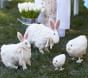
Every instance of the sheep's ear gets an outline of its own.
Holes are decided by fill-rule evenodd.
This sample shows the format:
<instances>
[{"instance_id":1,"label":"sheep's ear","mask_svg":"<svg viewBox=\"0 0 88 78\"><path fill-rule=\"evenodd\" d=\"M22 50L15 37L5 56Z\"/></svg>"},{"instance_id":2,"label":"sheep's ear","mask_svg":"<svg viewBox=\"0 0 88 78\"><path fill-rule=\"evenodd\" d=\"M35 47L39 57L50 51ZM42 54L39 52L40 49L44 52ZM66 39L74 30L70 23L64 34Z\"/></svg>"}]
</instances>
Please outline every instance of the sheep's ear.
<instances>
[{"instance_id":1,"label":"sheep's ear","mask_svg":"<svg viewBox=\"0 0 88 78\"><path fill-rule=\"evenodd\" d=\"M28 32L25 32L24 37L24 39L27 39L28 37Z\"/></svg>"},{"instance_id":2,"label":"sheep's ear","mask_svg":"<svg viewBox=\"0 0 88 78\"><path fill-rule=\"evenodd\" d=\"M18 37L19 41L23 41L24 39L21 33L19 32L17 32L17 39Z\"/></svg>"},{"instance_id":3,"label":"sheep's ear","mask_svg":"<svg viewBox=\"0 0 88 78\"><path fill-rule=\"evenodd\" d=\"M60 24L60 20L56 20L50 19L49 22L50 27L54 30L54 29L58 29Z\"/></svg>"},{"instance_id":4,"label":"sheep's ear","mask_svg":"<svg viewBox=\"0 0 88 78\"><path fill-rule=\"evenodd\" d=\"M54 20L53 19L49 19L49 26L52 27L50 28L54 30L55 26L54 28Z\"/></svg>"},{"instance_id":5,"label":"sheep's ear","mask_svg":"<svg viewBox=\"0 0 88 78\"><path fill-rule=\"evenodd\" d=\"M54 25L55 29L58 29L60 25L60 20L56 20L55 24Z\"/></svg>"}]
</instances>

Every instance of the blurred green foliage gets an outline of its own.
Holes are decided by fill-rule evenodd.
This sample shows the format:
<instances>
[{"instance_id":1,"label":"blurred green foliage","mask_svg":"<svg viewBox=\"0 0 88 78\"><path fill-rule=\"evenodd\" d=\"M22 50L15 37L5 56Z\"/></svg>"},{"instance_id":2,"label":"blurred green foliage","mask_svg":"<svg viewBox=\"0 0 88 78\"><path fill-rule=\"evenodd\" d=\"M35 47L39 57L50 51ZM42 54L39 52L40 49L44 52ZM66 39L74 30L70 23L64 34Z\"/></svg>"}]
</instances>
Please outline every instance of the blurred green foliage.
<instances>
[{"instance_id":1,"label":"blurred green foliage","mask_svg":"<svg viewBox=\"0 0 88 78\"><path fill-rule=\"evenodd\" d=\"M27 12L23 11L21 14L22 17L34 19L38 17L40 12L40 10L37 10L35 11L32 10Z\"/></svg>"}]
</instances>

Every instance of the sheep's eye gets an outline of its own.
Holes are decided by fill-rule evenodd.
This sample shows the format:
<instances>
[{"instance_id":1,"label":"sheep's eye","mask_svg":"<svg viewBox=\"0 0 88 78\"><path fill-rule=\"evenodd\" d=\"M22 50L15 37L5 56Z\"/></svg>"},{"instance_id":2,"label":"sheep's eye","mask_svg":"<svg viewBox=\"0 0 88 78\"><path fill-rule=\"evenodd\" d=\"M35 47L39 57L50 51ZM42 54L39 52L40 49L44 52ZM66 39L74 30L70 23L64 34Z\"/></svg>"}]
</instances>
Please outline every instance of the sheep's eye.
<instances>
[{"instance_id":1,"label":"sheep's eye","mask_svg":"<svg viewBox=\"0 0 88 78\"><path fill-rule=\"evenodd\" d=\"M25 42L25 46L26 45L29 43Z\"/></svg>"},{"instance_id":2,"label":"sheep's eye","mask_svg":"<svg viewBox=\"0 0 88 78\"><path fill-rule=\"evenodd\" d=\"M54 33L53 33L54 35L56 34Z\"/></svg>"},{"instance_id":3,"label":"sheep's eye","mask_svg":"<svg viewBox=\"0 0 88 78\"><path fill-rule=\"evenodd\" d=\"M57 59L56 62L58 62Z\"/></svg>"}]
</instances>

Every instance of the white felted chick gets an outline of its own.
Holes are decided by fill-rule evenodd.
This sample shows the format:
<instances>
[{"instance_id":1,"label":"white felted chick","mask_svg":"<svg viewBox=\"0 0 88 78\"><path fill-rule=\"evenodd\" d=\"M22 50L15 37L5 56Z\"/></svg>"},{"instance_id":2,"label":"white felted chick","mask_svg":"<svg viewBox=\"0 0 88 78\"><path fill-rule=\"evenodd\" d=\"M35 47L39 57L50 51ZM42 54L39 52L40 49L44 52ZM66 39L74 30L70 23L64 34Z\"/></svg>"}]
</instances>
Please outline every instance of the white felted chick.
<instances>
[{"instance_id":1,"label":"white felted chick","mask_svg":"<svg viewBox=\"0 0 88 78\"><path fill-rule=\"evenodd\" d=\"M87 37L85 35L81 35L69 41L68 42L66 45L66 50L69 55L70 56L74 58L77 57L79 59L75 62L80 63L84 60L82 59L81 59L84 54L86 54L87 46Z\"/></svg>"},{"instance_id":2,"label":"white felted chick","mask_svg":"<svg viewBox=\"0 0 88 78\"><path fill-rule=\"evenodd\" d=\"M64 64L66 60L66 58L65 54L61 54L59 55L58 55L54 57L52 62L54 67L55 67L55 70L59 70L57 69L60 68L60 72L61 71L65 69L61 67L64 65Z\"/></svg>"}]
</instances>

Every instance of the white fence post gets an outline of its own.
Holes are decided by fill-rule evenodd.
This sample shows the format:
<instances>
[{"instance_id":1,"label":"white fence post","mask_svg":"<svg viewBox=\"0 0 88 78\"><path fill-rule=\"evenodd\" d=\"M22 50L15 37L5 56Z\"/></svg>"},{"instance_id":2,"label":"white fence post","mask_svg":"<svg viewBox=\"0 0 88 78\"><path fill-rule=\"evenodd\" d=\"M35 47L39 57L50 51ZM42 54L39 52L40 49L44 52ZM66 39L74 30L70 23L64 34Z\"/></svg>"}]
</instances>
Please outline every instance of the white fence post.
<instances>
[{"instance_id":1,"label":"white fence post","mask_svg":"<svg viewBox=\"0 0 88 78\"><path fill-rule=\"evenodd\" d=\"M4 0L0 0L0 8L3 8L4 6Z\"/></svg>"},{"instance_id":2,"label":"white fence post","mask_svg":"<svg viewBox=\"0 0 88 78\"><path fill-rule=\"evenodd\" d=\"M79 0L74 0L74 6L73 10L74 8L73 12L74 16L77 15L78 15L79 11Z\"/></svg>"}]
</instances>

